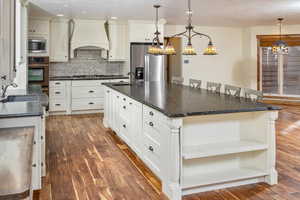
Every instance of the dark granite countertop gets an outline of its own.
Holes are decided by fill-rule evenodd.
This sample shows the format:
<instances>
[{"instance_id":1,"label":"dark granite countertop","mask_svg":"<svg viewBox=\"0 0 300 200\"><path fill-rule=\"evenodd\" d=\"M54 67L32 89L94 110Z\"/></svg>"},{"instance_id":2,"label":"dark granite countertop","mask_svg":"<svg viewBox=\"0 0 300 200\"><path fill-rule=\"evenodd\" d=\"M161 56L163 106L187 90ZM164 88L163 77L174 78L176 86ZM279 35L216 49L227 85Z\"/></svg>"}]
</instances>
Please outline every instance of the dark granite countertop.
<instances>
[{"instance_id":1,"label":"dark granite countertop","mask_svg":"<svg viewBox=\"0 0 300 200\"><path fill-rule=\"evenodd\" d=\"M252 101L244 98L238 98L222 94L213 93L204 89L195 89L185 86L170 84L163 85L153 82L150 83L138 83L130 85L116 85L113 83L105 83L103 84L131 98L157 110L165 115L169 117L182 117L198 115L221 114L230 113L260 111L275 110L280 110L279 107L274 106Z\"/></svg>"},{"instance_id":2,"label":"dark granite countertop","mask_svg":"<svg viewBox=\"0 0 300 200\"><path fill-rule=\"evenodd\" d=\"M68 80L101 80L118 79L129 79L129 77L128 76L120 75L76 75L72 76L54 76L50 77L50 81Z\"/></svg>"},{"instance_id":3,"label":"dark granite countertop","mask_svg":"<svg viewBox=\"0 0 300 200\"><path fill-rule=\"evenodd\" d=\"M31 85L26 89L16 89L8 91L8 96L19 97L25 97L23 96L29 97L27 96L33 97L32 100L20 101L14 101L3 103L0 102L0 118L22 117L36 116L40 116L43 115L43 106L48 106L49 103L48 96L42 92L41 86L37 85Z\"/></svg>"},{"instance_id":4,"label":"dark granite countertop","mask_svg":"<svg viewBox=\"0 0 300 200\"><path fill-rule=\"evenodd\" d=\"M0 103L0 118L4 118L21 117L39 116L43 115L43 110L41 104L38 102L33 102L27 101L29 102L14 102Z\"/></svg>"}]
</instances>

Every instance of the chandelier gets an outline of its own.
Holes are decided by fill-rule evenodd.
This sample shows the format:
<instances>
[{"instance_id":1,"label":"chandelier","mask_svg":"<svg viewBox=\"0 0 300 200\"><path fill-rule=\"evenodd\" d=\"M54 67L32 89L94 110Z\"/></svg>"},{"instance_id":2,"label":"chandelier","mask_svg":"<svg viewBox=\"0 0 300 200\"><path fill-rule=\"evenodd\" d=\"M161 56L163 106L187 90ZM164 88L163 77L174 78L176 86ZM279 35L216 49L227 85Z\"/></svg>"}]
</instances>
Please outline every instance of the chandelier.
<instances>
[{"instance_id":1,"label":"chandelier","mask_svg":"<svg viewBox=\"0 0 300 200\"><path fill-rule=\"evenodd\" d=\"M272 53L275 54L288 54L288 47L287 43L282 40L282 21L285 19L281 18L278 18L279 26L279 31L280 33L279 38L280 36L279 40L274 43L272 47Z\"/></svg>"},{"instance_id":2,"label":"chandelier","mask_svg":"<svg viewBox=\"0 0 300 200\"><path fill-rule=\"evenodd\" d=\"M186 37L188 41L187 44L182 53L184 55L197 55L196 51L193 47L192 44L192 40L195 36L199 36L200 38L204 37L208 39L209 40L208 45L203 54L204 55L217 55L217 53L216 49L213 44L211 37L209 35L205 34L195 31L193 26L192 23L192 13L193 13L191 9L191 0L188 0L188 12L187 10L188 18L188 23L185 31L174 35L169 38L172 38L182 36ZM160 7L159 5L155 5L154 8L156 8L156 29L155 36L152 43L148 51L149 54L158 55L175 55L176 51L174 47L171 43L169 39L165 48L162 48L159 40L159 36L160 34L158 30L158 10Z\"/></svg>"}]
</instances>

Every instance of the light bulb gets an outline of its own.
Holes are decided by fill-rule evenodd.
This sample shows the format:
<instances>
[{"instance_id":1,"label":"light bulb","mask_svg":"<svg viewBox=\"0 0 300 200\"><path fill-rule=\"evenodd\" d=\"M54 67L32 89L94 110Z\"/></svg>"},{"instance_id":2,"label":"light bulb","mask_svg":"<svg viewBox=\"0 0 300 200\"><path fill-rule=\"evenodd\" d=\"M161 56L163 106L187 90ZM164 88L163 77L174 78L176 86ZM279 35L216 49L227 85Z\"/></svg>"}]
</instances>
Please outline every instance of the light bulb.
<instances>
[{"instance_id":1,"label":"light bulb","mask_svg":"<svg viewBox=\"0 0 300 200\"><path fill-rule=\"evenodd\" d=\"M186 55L197 55L196 51L192 46L190 43L189 45L187 45L183 51L183 53L181 54Z\"/></svg>"},{"instance_id":2,"label":"light bulb","mask_svg":"<svg viewBox=\"0 0 300 200\"><path fill-rule=\"evenodd\" d=\"M218 54L215 47L214 47L212 42L210 41L207 48L205 49L203 55L217 55Z\"/></svg>"},{"instance_id":3,"label":"light bulb","mask_svg":"<svg viewBox=\"0 0 300 200\"><path fill-rule=\"evenodd\" d=\"M164 50L164 54L167 55L176 55L176 51L174 47L175 46L169 45L167 45Z\"/></svg>"}]
</instances>

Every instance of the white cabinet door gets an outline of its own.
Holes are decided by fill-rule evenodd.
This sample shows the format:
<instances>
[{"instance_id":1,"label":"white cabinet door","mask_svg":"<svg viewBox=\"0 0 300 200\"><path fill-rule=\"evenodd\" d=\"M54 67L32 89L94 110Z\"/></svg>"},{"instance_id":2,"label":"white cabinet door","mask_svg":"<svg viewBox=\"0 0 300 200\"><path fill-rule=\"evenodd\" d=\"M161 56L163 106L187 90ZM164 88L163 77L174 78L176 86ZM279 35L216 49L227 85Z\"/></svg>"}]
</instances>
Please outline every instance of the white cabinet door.
<instances>
[{"instance_id":1,"label":"white cabinet door","mask_svg":"<svg viewBox=\"0 0 300 200\"><path fill-rule=\"evenodd\" d=\"M22 0L17 0L16 3L16 19L15 23L16 27L16 36L15 34L16 40L15 39L16 44L16 65L19 66L25 63L26 63L27 51L27 16L27 5L20 1Z\"/></svg>"},{"instance_id":2,"label":"white cabinet door","mask_svg":"<svg viewBox=\"0 0 300 200\"><path fill-rule=\"evenodd\" d=\"M50 20L36 19L29 19L28 30L29 35L49 35L50 30L49 21Z\"/></svg>"},{"instance_id":3,"label":"white cabinet door","mask_svg":"<svg viewBox=\"0 0 300 200\"><path fill-rule=\"evenodd\" d=\"M122 24L113 23L109 25L110 41L109 60L112 61L125 61L126 59L126 53L127 35L127 25L123 24Z\"/></svg>"},{"instance_id":4,"label":"white cabinet door","mask_svg":"<svg viewBox=\"0 0 300 200\"><path fill-rule=\"evenodd\" d=\"M3 79L8 82L12 81L15 75L15 42L15 27L11 25L16 23L15 22L15 1L7 0L1 0L0 3L0 59L0 85L1 83L1 79Z\"/></svg>"},{"instance_id":5,"label":"white cabinet door","mask_svg":"<svg viewBox=\"0 0 300 200\"><path fill-rule=\"evenodd\" d=\"M52 20L50 24L50 61L53 62L67 62L68 60L68 21L66 20L57 21L59 20Z\"/></svg>"},{"instance_id":6,"label":"white cabinet door","mask_svg":"<svg viewBox=\"0 0 300 200\"><path fill-rule=\"evenodd\" d=\"M142 121L143 115L142 104L135 101L131 99L129 99L128 102L128 111L130 114L130 129L129 127L130 135L131 139L130 139L132 147L132 148L138 155L142 155L143 150L142 127Z\"/></svg>"}]
</instances>

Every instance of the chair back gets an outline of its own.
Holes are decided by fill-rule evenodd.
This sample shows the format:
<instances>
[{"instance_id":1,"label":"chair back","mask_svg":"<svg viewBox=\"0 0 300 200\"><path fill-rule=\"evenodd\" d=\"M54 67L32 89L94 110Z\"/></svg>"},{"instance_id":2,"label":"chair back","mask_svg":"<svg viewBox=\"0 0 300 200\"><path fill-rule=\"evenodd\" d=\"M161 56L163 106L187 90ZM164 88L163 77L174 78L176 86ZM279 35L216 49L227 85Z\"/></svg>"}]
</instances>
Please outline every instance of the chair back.
<instances>
[{"instance_id":1,"label":"chair back","mask_svg":"<svg viewBox=\"0 0 300 200\"><path fill-rule=\"evenodd\" d=\"M189 81L189 86L193 88L200 89L201 89L202 80L201 82L201 80L191 79Z\"/></svg>"},{"instance_id":2,"label":"chair back","mask_svg":"<svg viewBox=\"0 0 300 200\"><path fill-rule=\"evenodd\" d=\"M183 85L184 81L184 78L182 77L172 77L172 83L175 84L179 85Z\"/></svg>"},{"instance_id":3,"label":"chair back","mask_svg":"<svg viewBox=\"0 0 300 200\"><path fill-rule=\"evenodd\" d=\"M241 88L239 87L234 86L230 85L225 85L225 94L227 95L231 95L236 97L240 97L241 93Z\"/></svg>"},{"instance_id":4,"label":"chair back","mask_svg":"<svg viewBox=\"0 0 300 200\"><path fill-rule=\"evenodd\" d=\"M221 88L222 84L220 83L211 82L207 82L207 90L212 91L218 93L220 93Z\"/></svg>"},{"instance_id":5,"label":"chair back","mask_svg":"<svg viewBox=\"0 0 300 200\"><path fill-rule=\"evenodd\" d=\"M244 88L244 92L245 98L250 99L254 101L261 100L263 99L263 93L260 91L255 90L247 88Z\"/></svg>"}]
</instances>

